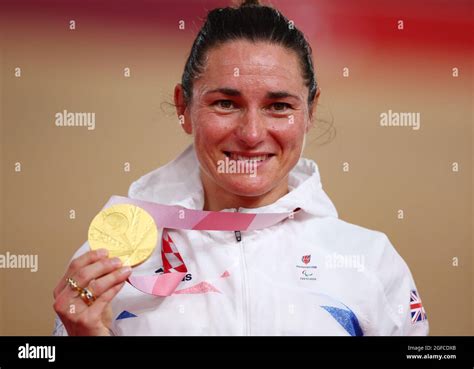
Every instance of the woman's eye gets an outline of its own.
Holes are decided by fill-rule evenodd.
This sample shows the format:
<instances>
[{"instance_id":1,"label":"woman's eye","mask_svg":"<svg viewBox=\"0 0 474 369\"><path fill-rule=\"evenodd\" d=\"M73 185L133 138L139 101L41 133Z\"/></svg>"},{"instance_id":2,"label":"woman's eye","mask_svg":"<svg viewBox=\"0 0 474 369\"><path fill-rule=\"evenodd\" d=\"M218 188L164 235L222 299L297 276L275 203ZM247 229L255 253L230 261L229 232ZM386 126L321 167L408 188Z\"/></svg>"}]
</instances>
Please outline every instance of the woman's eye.
<instances>
[{"instance_id":1,"label":"woman's eye","mask_svg":"<svg viewBox=\"0 0 474 369\"><path fill-rule=\"evenodd\" d=\"M230 100L218 100L212 105L215 105L220 108L227 110L234 108L234 105L232 101Z\"/></svg>"},{"instance_id":2,"label":"woman's eye","mask_svg":"<svg viewBox=\"0 0 474 369\"><path fill-rule=\"evenodd\" d=\"M286 110L291 108L291 105L287 103L281 102L278 102L271 104L272 110L279 112L282 112Z\"/></svg>"}]
</instances>

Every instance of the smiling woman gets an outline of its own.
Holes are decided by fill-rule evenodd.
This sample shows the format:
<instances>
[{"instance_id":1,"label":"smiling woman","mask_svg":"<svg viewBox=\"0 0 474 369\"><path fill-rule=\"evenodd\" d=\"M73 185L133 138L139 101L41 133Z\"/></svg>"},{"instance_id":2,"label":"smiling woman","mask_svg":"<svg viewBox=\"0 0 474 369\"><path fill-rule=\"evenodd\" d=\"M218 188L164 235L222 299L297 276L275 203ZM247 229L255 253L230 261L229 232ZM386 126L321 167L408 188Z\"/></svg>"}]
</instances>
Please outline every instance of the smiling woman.
<instances>
[{"instance_id":1,"label":"smiling woman","mask_svg":"<svg viewBox=\"0 0 474 369\"><path fill-rule=\"evenodd\" d=\"M351 335L424 335L428 333L428 323L409 268L383 233L363 228L340 220L332 203L323 190L316 162L301 157L306 135L310 129L320 93L314 74L311 49L303 34L276 9L248 1L235 8L221 8L210 11L194 42L180 83L175 86L174 97L177 112L185 132L193 137L193 144L172 162L147 174L132 184L128 193L131 199L184 207L188 209L258 214L277 213L292 215L265 228L244 231L234 224L236 231L170 230L163 236L161 249L157 249L147 261L134 268L134 274L171 273L172 269L166 254L188 266L179 288L172 296L159 298L143 294L124 282L130 275L130 269L120 269L120 261L107 258L105 253L90 250L87 242L77 251L66 273L55 289L55 309L59 317L55 334L64 335ZM78 285L88 286L86 299L77 298ZM253 170L237 171L228 168L252 166ZM75 307L74 313L69 312L72 302Z\"/></svg>"},{"instance_id":2,"label":"smiling woman","mask_svg":"<svg viewBox=\"0 0 474 369\"><path fill-rule=\"evenodd\" d=\"M283 46L263 41L253 41L242 39L229 41L209 50L200 77L194 81L191 94L185 92L185 82L175 87L175 102L178 107L178 115L184 115L183 129L189 134L193 134L197 157L201 165L201 179L204 186L206 210L221 210L227 208L248 207L252 208L269 205L288 192L288 175L301 156L304 138L310 127L313 105L308 104L308 89L305 85L297 55ZM256 161L258 176L238 175L228 175L217 170L216 164L227 157L237 161ZM316 103L317 95L312 101Z\"/></svg>"}]
</instances>

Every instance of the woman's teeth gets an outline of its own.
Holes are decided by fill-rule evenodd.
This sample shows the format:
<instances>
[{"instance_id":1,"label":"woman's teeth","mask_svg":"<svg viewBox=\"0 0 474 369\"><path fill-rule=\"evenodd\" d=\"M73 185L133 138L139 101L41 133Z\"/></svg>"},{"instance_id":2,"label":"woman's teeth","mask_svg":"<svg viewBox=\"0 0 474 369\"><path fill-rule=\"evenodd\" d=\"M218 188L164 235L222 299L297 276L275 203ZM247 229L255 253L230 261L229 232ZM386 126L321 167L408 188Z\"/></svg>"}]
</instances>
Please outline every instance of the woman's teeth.
<instances>
[{"instance_id":1,"label":"woman's teeth","mask_svg":"<svg viewBox=\"0 0 474 369\"><path fill-rule=\"evenodd\" d=\"M231 153L230 158L234 160L247 161L253 161L258 162L267 160L270 156L271 155L266 155L254 156L250 157L234 154Z\"/></svg>"}]
</instances>

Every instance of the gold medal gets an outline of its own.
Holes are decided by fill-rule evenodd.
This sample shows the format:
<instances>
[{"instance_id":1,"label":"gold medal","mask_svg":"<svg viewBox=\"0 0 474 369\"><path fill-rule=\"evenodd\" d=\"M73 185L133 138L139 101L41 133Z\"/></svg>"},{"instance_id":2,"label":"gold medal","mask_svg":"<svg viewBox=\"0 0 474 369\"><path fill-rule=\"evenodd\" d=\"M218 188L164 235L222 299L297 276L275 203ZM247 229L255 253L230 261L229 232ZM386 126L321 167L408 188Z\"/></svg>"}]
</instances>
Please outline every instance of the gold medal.
<instances>
[{"instance_id":1,"label":"gold medal","mask_svg":"<svg viewBox=\"0 0 474 369\"><path fill-rule=\"evenodd\" d=\"M129 204L119 204L103 210L97 214L91 223L88 232L88 239L91 249L94 250L101 248L106 248L109 252L109 257L119 257L122 261L123 265L135 266L143 262L151 255L157 244L159 233L154 220L148 212L137 206Z\"/></svg>"}]
</instances>

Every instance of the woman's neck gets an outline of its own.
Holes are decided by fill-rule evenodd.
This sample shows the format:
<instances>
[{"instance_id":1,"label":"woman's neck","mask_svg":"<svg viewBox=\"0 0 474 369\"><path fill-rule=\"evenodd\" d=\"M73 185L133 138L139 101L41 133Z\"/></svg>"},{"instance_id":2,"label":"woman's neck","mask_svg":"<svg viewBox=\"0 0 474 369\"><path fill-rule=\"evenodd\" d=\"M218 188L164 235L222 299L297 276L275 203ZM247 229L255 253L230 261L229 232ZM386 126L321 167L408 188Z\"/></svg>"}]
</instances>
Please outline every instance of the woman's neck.
<instances>
[{"instance_id":1,"label":"woman's neck","mask_svg":"<svg viewBox=\"0 0 474 369\"><path fill-rule=\"evenodd\" d=\"M218 185L204 174L201 173L200 177L203 185L204 193L204 205L203 210L210 211L220 211L224 209L235 208L256 208L268 205L273 203L289 192L288 187L288 176L275 187L268 192L262 195L253 197L236 195L227 191Z\"/></svg>"}]
</instances>

